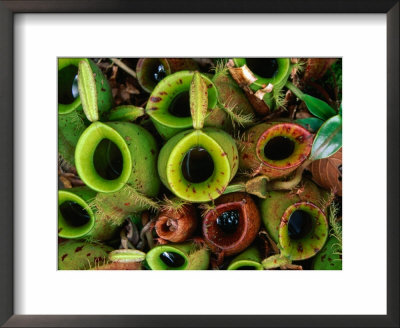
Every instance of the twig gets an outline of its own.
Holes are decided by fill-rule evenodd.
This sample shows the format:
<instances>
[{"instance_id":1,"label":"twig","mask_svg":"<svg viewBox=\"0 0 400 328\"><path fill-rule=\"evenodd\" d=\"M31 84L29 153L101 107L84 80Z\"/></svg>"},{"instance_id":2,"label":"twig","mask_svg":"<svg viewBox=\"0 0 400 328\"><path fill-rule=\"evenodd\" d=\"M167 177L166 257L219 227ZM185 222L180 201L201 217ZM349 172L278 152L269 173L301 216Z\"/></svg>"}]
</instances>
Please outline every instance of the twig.
<instances>
[{"instance_id":1,"label":"twig","mask_svg":"<svg viewBox=\"0 0 400 328\"><path fill-rule=\"evenodd\" d=\"M111 61L114 63L126 72L132 76L136 79L137 77L136 72L129 67L120 60L115 58L111 58Z\"/></svg>"},{"instance_id":2,"label":"twig","mask_svg":"<svg viewBox=\"0 0 400 328\"><path fill-rule=\"evenodd\" d=\"M135 245L138 243L140 239L140 235L137 226L133 223L131 222L132 231L132 236L127 238Z\"/></svg>"},{"instance_id":3,"label":"twig","mask_svg":"<svg viewBox=\"0 0 400 328\"><path fill-rule=\"evenodd\" d=\"M154 243L153 239L152 232L151 232L154 227L155 223L155 219L154 218L150 220L148 211L146 211L142 213L142 224L144 224L144 226L141 231L140 236L140 237L143 242L145 237L147 242L147 243L150 249L154 248Z\"/></svg>"}]
</instances>

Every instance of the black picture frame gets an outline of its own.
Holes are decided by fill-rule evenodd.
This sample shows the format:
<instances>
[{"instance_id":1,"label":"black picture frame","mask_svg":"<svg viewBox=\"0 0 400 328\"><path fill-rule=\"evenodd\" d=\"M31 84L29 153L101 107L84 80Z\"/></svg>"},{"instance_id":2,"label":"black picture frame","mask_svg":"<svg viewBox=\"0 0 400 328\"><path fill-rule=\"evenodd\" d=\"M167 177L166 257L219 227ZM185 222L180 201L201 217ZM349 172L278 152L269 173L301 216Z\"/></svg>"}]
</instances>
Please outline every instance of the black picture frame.
<instances>
[{"instance_id":1,"label":"black picture frame","mask_svg":"<svg viewBox=\"0 0 400 328\"><path fill-rule=\"evenodd\" d=\"M65 0L56 1L48 0L29 1L9 0L0 0L0 61L2 68L0 75L0 145L2 152L0 159L0 206L1 210L0 229L0 323L6 327L110 327L151 327L155 326L188 327L208 326L219 327L293 327L399 327L399 148L399 40L399 0L274 0L270 1L250 0L204 0L200 1L174 0L169 1L161 0L146 1L104 0L87 1ZM372 315L366 316L350 315L280 316L276 315L236 316L160 316L114 316L14 315L13 280L13 214L14 200L13 177L15 173L13 169L13 134L18 132L12 123L13 119L13 46L14 13L156 13L161 13L384 13L387 18L387 199L387 315Z\"/></svg>"}]
</instances>

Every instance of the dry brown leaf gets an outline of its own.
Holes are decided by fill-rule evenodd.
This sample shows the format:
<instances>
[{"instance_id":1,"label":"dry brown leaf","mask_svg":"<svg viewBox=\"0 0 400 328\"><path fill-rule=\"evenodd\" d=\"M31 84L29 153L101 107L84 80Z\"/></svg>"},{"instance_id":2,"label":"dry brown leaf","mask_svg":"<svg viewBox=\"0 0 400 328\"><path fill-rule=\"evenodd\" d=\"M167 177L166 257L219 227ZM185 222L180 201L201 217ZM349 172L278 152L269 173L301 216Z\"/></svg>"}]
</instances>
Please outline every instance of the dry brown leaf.
<instances>
[{"instance_id":1,"label":"dry brown leaf","mask_svg":"<svg viewBox=\"0 0 400 328\"><path fill-rule=\"evenodd\" d=\"M252 91L248 88L246 87L247 88L243 88L248 99L256 113L260 116L264 116L268 114L270 111L269 107L268 106L264 101L256 97Z\"/></svg>"},{"instance_id":2,"label":"dry brown leaf","mask_svg":"<svg viewBox=\"0 0 400 328\"><path fill-rule=\"evenodd\" d=\"M309 167L312 174L312 179L319 185L324 188L333 191L336 195L342 196L342 148L340 148L338 152L331 156L331 157L320 160L314 161Z\"/></svg>"},{"instance_id":3,"label":"dry brown leaf","mask_svg":"<svg viewBox=\"0 0 400 328\"><path fill-rule=\"evenodd\" d=\"M337 59L335 58L308 58L303 78L304 81L308 81L312 78L316 80L322 78L329 68Z\"/></svg>"},{"instance_id":4,"label":"dry brown leaf","mask_svg":"<svg viewBox=\"0 0 400 328\"><path fill-rule=\"evenodd\" d=\"M112 74L110 78L108 79L111 81L115 81L117 76L118 70L118 66L113 66L112 69Z\"/></svg>"},{"instance_id":5,"label":"dry brown leaf","mask_svg":"<svg viewBox=\"0 0 400 328\"><path fill-rule=\"evenodd\" d=\"M62 176L59 177L59 178L62 183L66 189L72 188L72 184L71 183L66 177Z\"/></svg>"},{"instance_id":6,"label":"dry brown leaf","mask_svg":"<svg viewBox=\"0 0 400 328\"><path fill-rule=\"evenodd\" d=\"M128 82L126 84L126 88L125 90L127 93L137 95L135 94L140 94L140 91L132 84Z\"/></svg>"}]
</instances>

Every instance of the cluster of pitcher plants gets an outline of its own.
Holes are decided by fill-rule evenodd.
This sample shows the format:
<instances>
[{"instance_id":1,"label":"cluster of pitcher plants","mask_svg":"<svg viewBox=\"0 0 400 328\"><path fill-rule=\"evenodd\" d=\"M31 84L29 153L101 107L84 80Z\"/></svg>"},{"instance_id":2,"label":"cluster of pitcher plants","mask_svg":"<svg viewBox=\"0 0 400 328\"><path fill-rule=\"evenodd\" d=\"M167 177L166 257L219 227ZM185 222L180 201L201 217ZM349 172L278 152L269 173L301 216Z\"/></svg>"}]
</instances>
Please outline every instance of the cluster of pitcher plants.
<instances>
[{"instance_id":1,"label":"cluster of pitcher plants","mask_svg":"<svg viewBox=\"0 0 400 328\"><path fill-rule=\"evenodd\" d=\"M118 59L58 58L58 142L59 164L58 217L58 269L63 270L283 270L289 269L338 270L342 269L342 150L341 59L319 58L162 58Z\"/></svg>"}]
</instances>

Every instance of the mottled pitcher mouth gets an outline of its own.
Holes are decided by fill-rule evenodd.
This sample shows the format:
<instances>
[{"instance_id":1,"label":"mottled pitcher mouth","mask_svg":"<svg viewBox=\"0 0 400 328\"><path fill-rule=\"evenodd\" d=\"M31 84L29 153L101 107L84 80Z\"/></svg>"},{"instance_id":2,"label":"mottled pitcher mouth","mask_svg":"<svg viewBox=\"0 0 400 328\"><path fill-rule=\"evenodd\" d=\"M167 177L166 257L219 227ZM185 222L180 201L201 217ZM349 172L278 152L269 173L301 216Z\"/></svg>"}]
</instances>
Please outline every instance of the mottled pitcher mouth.
<instances>
[{"instance_id":1,"label":"mottled pitcher mouth","mask_svg":"<svg viewBox=\"0 0 400 328\"><path fill-rule=\"evenodd\" d=\"M164 184L177 196L183 199L194 202L202 202L212 200L220 196L223 192L231 179L231 177L235 171L231 166L231 158L236 153L233 147L233 153L227 154L228 151L221 147L217 140L213 138L216 131L212 129L203 129L203 131L193 130L181 133L173 137L163 148L160 153L158 165L159 171L161 177L165 176ZM222 132L218 132L217 138L221 137ZM161 161L165 157L166 163ZM226 137L223 133L222 137Z\"/></svg>"},{"instance_id":2,"label":"mottled pitcher mouth","mask_svg":"<svg viewBox=\"0 0 400 328\"><path fill-rule=\"evenodd\" d=\"M81 136L76 147L75 156L76 167L79 175L83 182L92 189L101 192L115 192L122 188L128 180L132 171L132 161L129 149L123 137L115 130L106 124L99 122L95 122L86 129Z\"/></svg>"},{"instance_id":3,"label":"mottled pitcher mouth","mask_svg":"<svg viewBox=\"0 0 400 328\"><path fill-rule=\"evenodd\" d=\"M86 202L82 198L75 194L66 190L60 190L58 193L58 236L64 238L79 238L89 234L95 223L95 218L93 212Z\"/></svg>"},{"instance_id":4,"label":"mottled pitcher mouth","mask_svg":"<svg viewBox=\"0 0 400 328\"><path fill-rule=\"evenodd\" d=\"M262 163L267 166L276 169L287 169L297 167L303 163L309 155L311 150L313 139L313 135L308 131L299 125L292 123L279 123L269 128L259 137L256 148L257 156Z\"/></svg>"},{"instance_id":5,"label":"mottled pitcher mouth","mask_svg":"<svg viewBox=\"0 0 400 328\"><path fill-rule=\"evenodd\" d=\"M307 202L298 202L288 207L282 217L279 232L279 243L281 247L282 254L292 260L303 260L311 257L318 253L325 243L328 236L328 225L325 214L318 207L311 203Z\"/></svg>"},{"instance_id":6,"label":"mottled pitcher mouth","mask_svg":"<svg viewBox=\"0 0 400 328\"><path fill-rule=\"evenodd\" d=\"M160 134L164 139L168 139L181 130L191 128L193 124L192 118L190 114L190 104L188 95L193 77L194 71L181 71L167 76L159 83L156 86L152 92L146 106L146 111ZM211 111L217 104L217 90L214 84L207 76L202 74L202 78L206 81L208 89L208 107Z\"/></svg>"}]
</instances>

